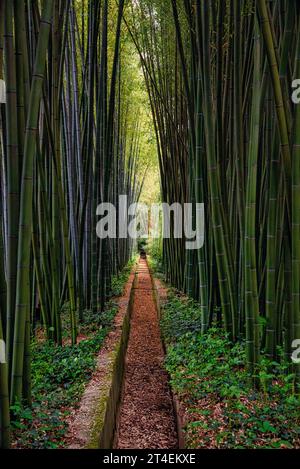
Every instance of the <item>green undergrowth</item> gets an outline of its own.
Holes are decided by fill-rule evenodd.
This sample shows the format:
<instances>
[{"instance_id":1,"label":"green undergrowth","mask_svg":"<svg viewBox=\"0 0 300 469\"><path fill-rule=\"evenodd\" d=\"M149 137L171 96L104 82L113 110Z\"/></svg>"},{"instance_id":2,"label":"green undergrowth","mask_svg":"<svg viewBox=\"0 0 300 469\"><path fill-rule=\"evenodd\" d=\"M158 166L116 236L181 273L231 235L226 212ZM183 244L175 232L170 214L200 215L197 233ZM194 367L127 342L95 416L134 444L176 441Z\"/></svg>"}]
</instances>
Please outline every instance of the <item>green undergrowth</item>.
<instances>
[{"instance_id":1,"label":"green undergrowth","mask_svg":"<svg viewBox=\"0 0 300 469\"><path fill-rule=\"evenodd\" d=\"M163 261L161 256L159 252L153 251L151 249L151 254L147 256L147 259L149 267L151 271L156 277L160 279L164 279L165 276L163 266Z\"/></svg>"},{"instance_id":2,"label":"green undergrowth","mask_svg":"<svg viewBox=\"0 0 300 469\"><path fill-rule=\"evenodd\" d=\"M233 345L221 328L213 327L203 336L200 331L200 309L198 304L172 291L167 302L163 307L163 316L161 322L162 331L167 347L166 368L170 374L172 387L186 410L186 422L185 432L187 447L194 448L291 448L300 447L300 430L299 401L294 395L293 383L294 375L289 372L289 364L285 362L283 351L277 350L280 358L277 363L262 357L259 371L260 391L253 389L249 376L245 368L245 343L241 341Z\"/></svg>"},{"instance_id":3,"label":"green undergrowth","mask_svg":"<svg viewBox=\"0 0 300 469\"><path fill-rule=\"evenodd\" d=\"M82 396L86 384L90 379L97 363L97 355L108 333L111 329L117 309L116 303L110 299L104 312L95 314L91 311L84 311L83 322L79 324L79 342L74 346L67 344L59 347L50 341L42 341L33 340L31 348L32 358L32 407L27 406L21 403L11 407L12 415L12 424L13 446L19 448L47 449L65 447L65 437L67 430L67 419L72 409L77 407ZM127 281L134 262L133 260L126 267L119 276L112 279L111 297L120 296Z\"/></svg>"},{"instance_id":4,"label":"green undergrowth","mask_svg":"<svg viewBox=\"0 0 300 469\"><path fill-rule=\"evenodd\" d=\"M137 256L134 256L128 263L127 265L122 271L119 275L115 276L112 278L110 295L113 297L121 296L123 292L124 287L128 279L134 265L136 264L137 260Z\"/></svg>"}]
</instances>

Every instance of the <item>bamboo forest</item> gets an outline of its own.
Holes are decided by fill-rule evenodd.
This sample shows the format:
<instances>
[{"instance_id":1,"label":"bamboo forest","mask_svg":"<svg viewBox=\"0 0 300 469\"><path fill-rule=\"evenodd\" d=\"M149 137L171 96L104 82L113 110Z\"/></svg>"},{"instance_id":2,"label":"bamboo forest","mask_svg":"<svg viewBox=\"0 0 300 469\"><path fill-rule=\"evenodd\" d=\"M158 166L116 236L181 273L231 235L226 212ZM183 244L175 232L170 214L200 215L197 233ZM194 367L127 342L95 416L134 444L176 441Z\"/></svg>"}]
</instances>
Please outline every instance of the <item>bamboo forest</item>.
<instances>
[{"instance_id":1,"label":"bamboo forest","mask_svg":"<svg viewBox=\"0 0 300 469\"><path fill-rule=\"evenodd\" d=\"M172 450L182 464L178 451L208 449L300 449L300 4L298 0L0 0L0 448L15 450L42 449L111 450L111 463L136 464L134 459L121 460L122 449ZM158 453L152 463L174 463L170 453Z\"/></svg>"}]
</instances>

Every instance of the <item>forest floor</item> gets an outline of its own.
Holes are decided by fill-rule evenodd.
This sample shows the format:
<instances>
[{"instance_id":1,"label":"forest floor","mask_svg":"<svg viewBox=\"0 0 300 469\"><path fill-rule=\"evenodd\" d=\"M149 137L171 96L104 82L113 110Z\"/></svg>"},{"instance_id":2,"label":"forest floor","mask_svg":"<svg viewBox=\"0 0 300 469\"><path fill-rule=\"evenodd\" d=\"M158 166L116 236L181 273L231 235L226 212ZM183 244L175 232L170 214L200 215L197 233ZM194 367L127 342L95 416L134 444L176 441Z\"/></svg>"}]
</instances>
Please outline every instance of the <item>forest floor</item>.
<instances>
[{"instance_id":1,"label":"forest floor","mask_svg":"<svg viewBox=\"0 0 300 469\"><path fill-rule=\"evenodd\" d=\"M32 356L32 406L23 405L19 403L11 407L13 413L12 426L12 447L20 449L53 449L69 447L73 445L77 447L86 429L87 411L83 422L82 406L86 403L86 396L89 395L89 404L92 404L96 384L102 378L99 365L110 342L118 330L124 314L123 302L130 292L133 274L132 269L135 264L135 258L128 265L119 275L113 278L110 299L107 303L105 310L101 314L86 310L84 314L84 320L79 325L77 344L73 347L70 343L70 330L68 304L62 312L62 319L64 328L63 346L59 346L52 342L46 340L45 335L42 330L38 329L31 348ZM81 420L81 434L76 434L74 420L77 413Z\"/></svg>"},{"instance_id":2,"label":"forest floor","mask_svg":"<svg viewBox=\"0 0 300 469\"><path fill-rule=\"evenodd\" d=\"M172 398L168 382L168 375L164 367L164 353L161 340L158 315L153 293L153 288L148 267L146 260L141 258L137 272L137 280L135 288L129 340L127 352L123 394L121 404L115 447L121 449L138 448L166 448L170 449L178 447L178 442Z\"/></svg>"},{"instance_id":3,"label":"forest floor","mask_svg":"<svg viewBox=\"0 0 300 469\"><path fill-rule=\"evenodd\" d=\"M279 363L262 358L258 375L260 386L258 390L253 389L245 365L245 342L232 345L223 330L214 326L205 334L201 334L201 309L198 303L166 285L156 278L155 284L162 312L160 322L147 260L140 259L136 273L129 339L125 360L125 375L114 447L120 449L158 448L167 449L179 448L172 394L176 396L186 448L300 448L300 436L299 399L295 395L289 364L284 361L283 351L278 350ZM104 358L121 326L134 275L131 263L113 282L111 300L101 315L86 311L84 323L80 325L78 345L70 346L68 336L64 337L64 347L46 341L41 335L32 345L32 408L19 404L12 407L14 418L12 422L13 437L12 448L45 448L84 447L93 415L93 400L98 393L106 363ZM69 317L63 313L63 320ZM162 339L166 350L165 354Z\"/></svg>"}]
</instances>

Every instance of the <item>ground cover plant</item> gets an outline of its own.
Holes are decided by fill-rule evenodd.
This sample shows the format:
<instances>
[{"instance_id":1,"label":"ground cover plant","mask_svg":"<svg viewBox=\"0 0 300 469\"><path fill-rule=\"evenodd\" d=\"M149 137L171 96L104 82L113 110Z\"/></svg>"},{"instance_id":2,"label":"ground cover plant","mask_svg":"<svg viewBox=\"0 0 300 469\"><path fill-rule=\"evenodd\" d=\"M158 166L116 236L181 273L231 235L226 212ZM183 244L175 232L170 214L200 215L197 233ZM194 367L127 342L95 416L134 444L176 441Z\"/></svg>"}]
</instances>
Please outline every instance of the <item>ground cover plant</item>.
<instances>
[{"instance_id":1,"label":"ground cover plant","mask_svg":"<svg viewBox=\"0 0 300 469\"><path fill-rule=\"evenodd\" d=\"M31 344L32 365L31 369L32 379L32 405L28 406L25 402L17 402L11 406L12 418L11 424L14 443L13 446L17 448L55 449L66 445L65 436L68 428L67 419L72 409L77 407L86 385L95 369L98 353L108 333L112 328L115 315L118 309L114 297L121 295L135 260L131 260L119 275L112 278L110 295L112 299L108 302L105 309L101 314L90 311L85 312L83 320L79 322L78 341L76 345L66 344L60 346L50 341L40 341L35 339ZM66 332L70 326L67 311L62 314Z\"/></svg>"},{"instance_id":2,"label":"ground cover plant","mask_svg":"<svg viewBox=\"0 0 300 469\"><path fill-rule=\"evenodd\" d=\"M286 362L282 350L278 349L278 361L268 359L262 355L258 371L259 389L253 389L249 373L245 366L245 342L241 341L233 345L228 336L221 327L211 327L205 334L201 334L199 322L200 311L199 304L173 291L164 306L161 324L162 331L167 347L166 368L170 374L172 387L181 401L186 421L185 432L187 447L194 448L300 448L300 433L299 400L295 395L295 374L290 371L290 363Z\"/></svg>"}]
</instances>

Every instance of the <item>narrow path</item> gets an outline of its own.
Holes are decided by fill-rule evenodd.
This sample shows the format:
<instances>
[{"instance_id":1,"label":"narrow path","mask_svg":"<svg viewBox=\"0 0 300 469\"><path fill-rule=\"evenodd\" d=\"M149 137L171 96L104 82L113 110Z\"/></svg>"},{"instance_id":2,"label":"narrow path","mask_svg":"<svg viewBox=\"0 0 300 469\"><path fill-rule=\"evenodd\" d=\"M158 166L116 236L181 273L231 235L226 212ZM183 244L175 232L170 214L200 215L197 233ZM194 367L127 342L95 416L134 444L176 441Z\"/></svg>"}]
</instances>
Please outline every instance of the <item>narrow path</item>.
<instances>
[{"instance_id":1,"label":"narrow path","mask_svg":"<svg viewBox=\"0 0 300 469\"><path fill-rule=\"evenodd\" d=\"M157 448L172 449L178 446L175 420L171 395L168 383L168 376L163 366L164 354L160 336L158 317L153 295L151 278L146 260L141 259L139 263L131 322L131 326L126 360L125 381L120 411L118 430L116 441L116 448L125 449Z\"/></svg>"}]
</instances>

